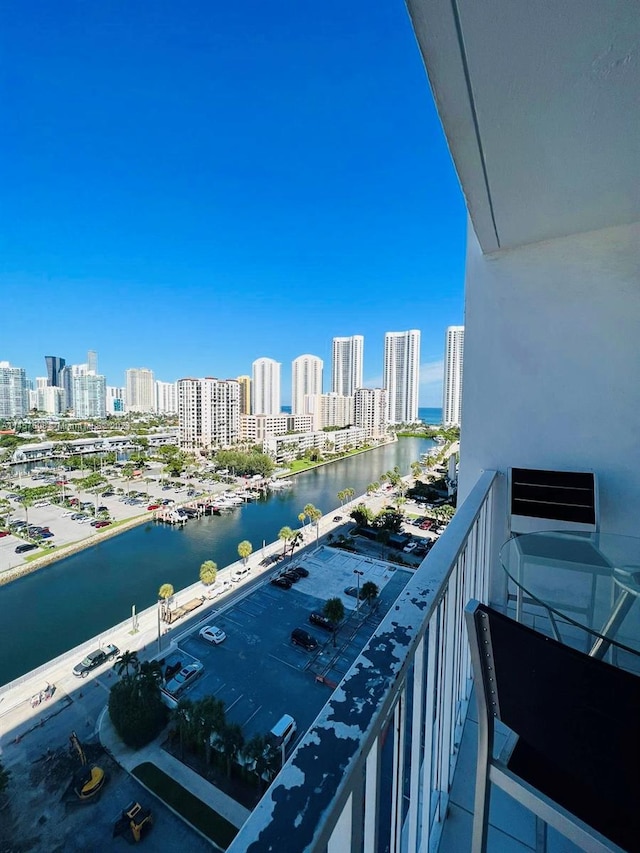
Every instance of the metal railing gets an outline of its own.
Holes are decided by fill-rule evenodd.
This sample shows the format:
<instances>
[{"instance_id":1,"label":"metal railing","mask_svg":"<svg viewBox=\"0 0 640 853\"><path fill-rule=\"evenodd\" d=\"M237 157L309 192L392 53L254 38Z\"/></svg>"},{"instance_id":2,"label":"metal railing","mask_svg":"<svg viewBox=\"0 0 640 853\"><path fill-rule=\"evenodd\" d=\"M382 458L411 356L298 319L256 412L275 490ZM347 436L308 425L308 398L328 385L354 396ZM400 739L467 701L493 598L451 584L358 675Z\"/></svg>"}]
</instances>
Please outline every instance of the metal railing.
<instances>
[{"instance_id":1,"label":"metal railing","mask_svg":"<svg viewBox=\"0 0 640 853\"><path fill-rule=\"evenodd\" d=\"M471 688L471 671L463 612L469 598L486 601L492 555L491 533L495 472L484 472L432 551L398 598L230 847L230 853L261 853L266 850L288 849L294 836L296 850L311 853L424 853L438 848Z\"/></svg>"}]
</instances>

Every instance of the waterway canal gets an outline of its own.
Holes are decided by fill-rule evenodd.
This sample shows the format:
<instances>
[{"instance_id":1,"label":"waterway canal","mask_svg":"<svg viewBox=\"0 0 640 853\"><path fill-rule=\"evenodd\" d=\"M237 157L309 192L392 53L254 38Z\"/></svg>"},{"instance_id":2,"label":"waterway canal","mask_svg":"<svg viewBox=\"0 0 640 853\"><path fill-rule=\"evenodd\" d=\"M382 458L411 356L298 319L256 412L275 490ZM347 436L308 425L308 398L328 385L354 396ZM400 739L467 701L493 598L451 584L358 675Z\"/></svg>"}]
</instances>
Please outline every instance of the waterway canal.
<instances>
[{"instance_id":1,"label":"waterway canal","mask_svg":"<svg viewBox=\"0 0 640 853\"><path fill-rule=\"evenodd\" d=\"M237 548L239 542L247 538L257 552L264 542L273 542L282 526L300 527L298 516L306 503L312 503L326 513L339 506L336 492L349 487L362 494L370 482L378 480L381 474L397 465L404 475L432 444L430 440L404 437L397 442L297 475L293 487L273 493L264 500L247 504L231 513L191 521L181 530L149 522L0 588L1 625L0 660L0 685L8 682L128 617L134 604L139 612L155 603L160 584L170 583L178 590L198 580L200 564L211 558L221 568L238 559Z\"/></svg>"}]
</instances>

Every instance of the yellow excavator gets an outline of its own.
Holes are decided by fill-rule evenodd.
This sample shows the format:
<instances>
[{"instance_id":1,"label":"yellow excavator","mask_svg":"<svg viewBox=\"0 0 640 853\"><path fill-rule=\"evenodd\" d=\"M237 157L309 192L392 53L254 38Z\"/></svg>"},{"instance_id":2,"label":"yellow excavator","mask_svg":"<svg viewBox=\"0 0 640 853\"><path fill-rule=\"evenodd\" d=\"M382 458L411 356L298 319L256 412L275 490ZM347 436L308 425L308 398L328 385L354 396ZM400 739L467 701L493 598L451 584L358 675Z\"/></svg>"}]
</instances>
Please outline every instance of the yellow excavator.
<instances>
[{"instance_id":1,"label":"yellow excavator","mask_svg":"<svg viewBox=\"0 0 640 853\"><path fill-rule=\"evenodd\" d=\"M121 817L116 821L113 831L113 837L122 836L133 842L139 842L151 828L153 822L151 810L144 807L139 803L134 801L129 804L122 812Z\"/></svg>"},{"instance_id":2,"label":"yellow excavator","mask_svg":"<svg viewBox=\"0 0 640 853\"><path fill-rule=\"evenodd\" d=\"M72 786L73 790L78 798L83 801L93 798L102 788L105 781L105 774L103 769L96 765L88 763L84 750L75 732L72 732L69 739L72 750L75 750L80 760L81 766L79 770L73 775Z\"/></svg>"}]
</instances>

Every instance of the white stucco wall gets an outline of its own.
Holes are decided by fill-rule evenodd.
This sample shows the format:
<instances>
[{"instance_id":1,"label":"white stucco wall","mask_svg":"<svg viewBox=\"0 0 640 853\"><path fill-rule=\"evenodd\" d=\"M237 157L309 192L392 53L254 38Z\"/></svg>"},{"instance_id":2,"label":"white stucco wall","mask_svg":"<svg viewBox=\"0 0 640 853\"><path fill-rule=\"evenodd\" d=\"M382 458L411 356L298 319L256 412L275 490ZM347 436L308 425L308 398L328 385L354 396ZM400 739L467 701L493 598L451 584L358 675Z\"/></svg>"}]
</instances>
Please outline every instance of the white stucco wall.
<instances>
[{"instance_id":1,"label":"white stucco wall","mask_svg":"<svg viewBox=\"0 0 640 853\"><path fill-rule=\"evenodd\" d=\"M597 471L599 484L602 531L640 535L640 223L582 234L483 256L471 227L468 235L460 487L460 496L463 500L482 469L495 469L505 474L513 466ZM506 511L506 476L501 478L496 517ZM507 530L495 530L498 541Z\"/></svg>"}]
</instances>

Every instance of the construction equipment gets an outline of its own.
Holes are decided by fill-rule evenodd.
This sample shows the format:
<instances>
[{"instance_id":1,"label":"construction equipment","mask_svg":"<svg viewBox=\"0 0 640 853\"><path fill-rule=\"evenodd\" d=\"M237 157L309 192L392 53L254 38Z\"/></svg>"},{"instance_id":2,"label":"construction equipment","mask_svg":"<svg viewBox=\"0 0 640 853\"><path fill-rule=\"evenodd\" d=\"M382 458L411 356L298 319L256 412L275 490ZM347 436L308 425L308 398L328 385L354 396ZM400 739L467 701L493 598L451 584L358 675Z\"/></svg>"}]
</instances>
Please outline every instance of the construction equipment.
<instances>
[{"instance_id":1,"label":"construction equipment","mask_svg":"<svg viewBox=\"0 0 640 853\"><path fill-rule=\"evenodd\" d=\"M77 797L83 801L90 799L96 795L101 789L105 780L105 775L104 770L95 764L89 764L82 746L75 732L72 732L69 739L72 750L75 750L80 760L81 768L75 772L72 781L71 786Z\"/></svg>"},{"instance_id":2,"label":"construction equipment","mask_svg":"<svg viewBox=\"0 0 640 853\"><path fill-rule=\"evenodd\" d=\"M153 822L151 810L144 807L138 802L133 801L123 810L120 818L114 823L113 834L114 838L121 835L133 842L139 842L151 828Z\"/></svg>"}]
</instances>

